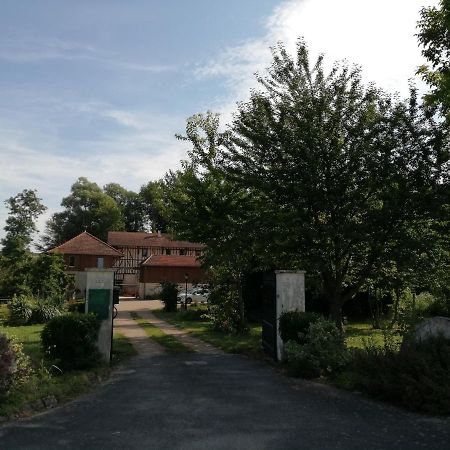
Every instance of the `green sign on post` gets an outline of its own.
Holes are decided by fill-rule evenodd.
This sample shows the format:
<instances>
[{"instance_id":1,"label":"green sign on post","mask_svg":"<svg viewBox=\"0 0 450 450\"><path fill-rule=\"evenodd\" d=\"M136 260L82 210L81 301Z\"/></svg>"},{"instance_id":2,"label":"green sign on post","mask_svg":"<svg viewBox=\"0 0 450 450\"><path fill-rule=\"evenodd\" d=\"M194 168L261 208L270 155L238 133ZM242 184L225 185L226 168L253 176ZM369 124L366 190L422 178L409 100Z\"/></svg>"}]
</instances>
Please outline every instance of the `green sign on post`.
<instances>
[{"instance_id":1,"label":"green sign on post","mask_svg":"<svg viewBox=\"0 0 450 450\"><path fill-rule=\"evenodd\" d=\"M109 318L110 311L111 305L111 290L107 289L89 289L88 294L88 313L96 313L100 320L105 320Z\"/></svg>"}]
</instances>

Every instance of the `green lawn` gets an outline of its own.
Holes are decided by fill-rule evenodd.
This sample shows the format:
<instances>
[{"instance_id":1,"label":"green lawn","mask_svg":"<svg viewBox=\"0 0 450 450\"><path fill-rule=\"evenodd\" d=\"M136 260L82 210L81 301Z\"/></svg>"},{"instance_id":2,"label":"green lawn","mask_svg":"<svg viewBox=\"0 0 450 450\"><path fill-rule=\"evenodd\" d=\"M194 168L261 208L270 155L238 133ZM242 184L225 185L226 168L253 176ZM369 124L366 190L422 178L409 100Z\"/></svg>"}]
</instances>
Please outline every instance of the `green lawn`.
<instances>
[{"instance_id":1,"label":"green lawn","mask_svg":"<svg viewBox=\"0 0 450 450\"><path fill-rule=\"evenodd\" d=\"M188 320L183 317L183 311L179 311L175 313L171 313L160 310L158 311L152 311L156 316L198 337L227 352L232 353L246 354L258 357L262 357L264 355L261 349L261 325L257 324L251 324L249 334L228 334L213 330L209 321L205 320Z\"/></svg>"},{"instance_id":2,"label":"green lawn","mask_svg":"<svg viewBox=\"0 0 450 450\"><path fill-rule=\"evenodd\" d=\"M40 333L44 325L30 325L28 326L0 326L0 333L4 333L10 336L15 336L17 340L23 344L24 351L30 358L34 372L23 384L12 389L6 398L0 400L0 416L20 416L29 414L23 412L25 405L29 405L49 396L55 396L60 403L73 398L82 393L87 391L100 380L106 378L110 372L110 366L104 365L93 369L82 371L73 371L62 374L59 373L43 360L43 355L40 342ZM112 365L117 364L136 353L134 348L124 335L114 334Z\"/></svg>"},{"instance_id":3,"label":"green lawn","mask_svg":"<svg viewBox=\"0 0 450 450\"><path fill-rule=\"evenodd\" d=\"M365 322L356 322L354 323L350 323L345 326L346 343L347 347L358 348L364 348L368 344L373 344L377 346L382 346L384 343L384 332L380 329L373 329L372 324ZM394 334L392 338L395 343L399 344L402 338L398 334ZM387 334L392 336L392 331L388 329Z\"/></svg>"},{"instance_id":4,"label":"green lawn","mask_svg":"<svg viewBox=\"0 0 450 450\"><path fill-rule=\"evenodd\" d=\"M205 320L193 320L185 319L183 310L179 310L175 313L171 313L161 310L152 312L158 317L220 348L229 353L241 353L259 357L263 355L261 347L261 324L250 324L250 333L246 335L234 334L227 334L213 330L209 321ZM370 323L366 322L355 322L345 326L346 343L348 347L362 348L368 343L372 343L381 346L384 342L383 330L374 329ZM401 337L395 334L393 340L398 343L401 341Z\"/></svg>"},{"instance_id":5,"label":"green lawn","mask_svg":"<svg viewBox=\"0 0 450 450\"><path fill-rule=\"evenodd\" d=\"M159 344L163 347L168 351L172 353L187 352L192 352L192 350L186 346L181 342L173 336L165 334L161 329L155 326L144 319L135 312L130 312L132 317L144 330L148 336Z\"/></svg>"}]
</instances>

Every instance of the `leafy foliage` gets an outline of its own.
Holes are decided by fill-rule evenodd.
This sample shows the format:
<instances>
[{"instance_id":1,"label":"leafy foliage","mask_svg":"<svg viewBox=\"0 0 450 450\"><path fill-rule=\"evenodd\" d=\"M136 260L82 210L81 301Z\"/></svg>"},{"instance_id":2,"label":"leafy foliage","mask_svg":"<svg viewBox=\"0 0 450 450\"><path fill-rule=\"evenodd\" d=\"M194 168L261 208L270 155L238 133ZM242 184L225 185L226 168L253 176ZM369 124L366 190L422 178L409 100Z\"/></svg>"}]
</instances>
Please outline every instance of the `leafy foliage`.
<instances>
[{"instance_id":1,"label":"leafy foliage","mask_svg":"<svg viewBox=\"0 0 450 450\"><path fill-rule=\"evenodd\" d=\"M334 320L340 325L342 305L372 279L377 279L384 268L392 266L392 261L400 272L412 267L429 244L433 246L431 220L439 206L435 195L441 176L438 160L445 152L446 138L432 112L419 108L414 89L409 102L397 101L371 85L363 86L359 68L351 68L344 64L336 64L328 74L324 70L322 56L311 66L307 46L299 40L296 56L292 58L281 44L274 51L273 62L266 77L259 78L261 90L252 92L249 102L240 104L221 163L226 180L232 180L237 189L251 193L258 242L264 243L265 249L257 252L267 266L302 268L319 281Z\"/></svg>"},{"instance_id":2,"label":"leafy foliage","mask_svg":"<svg viewBox=\"0 0 450 450\"><path fill-rule=\"evenodd\" d=\"M350 389L363 391L374 397L394 403L416 411L435 414L450 414L450 342L442 338L431 338L425 341L405 346L399 351L389 345L382 347L369 345L363 350L355 351L352 361L340 380L340 384Z\"/></svg>"},{"instance_id":3,"label":"leafy foliage","mask_svg":"<svg viewBox=\"0 0 450 450\"><path fill-rule=\"evenodd\" d=\"M103 240L107 240L107 232L115 230L123 230L124 226L123 218L121 210L114 199L102 191L102 189L95 183L88 181L85 177L81 177L71 186L71 194L62 200L61 205L65 210L53 214L52 218L47 222L46 233L43 238L43 244L45 248L53 247L79 234L84 231L86 231Z\"/></svg>"},{"instance_id":4,"label":"leafy foliage","mask_svg":"<svg viewBox=\"0 0 450 450\"><path fill-rule=\"evenodd\" d=\"M177 310L177 303L178 287L176 283L166 282L161 283L162 289L161 296L161 300L164 304L164 310L168 312L173 312Z\"/></svg>"},{"instance_id":5,"label":"leafy foliage","mask_svg":"<svg viewBox=\"0 0 450 450\"><path fill-rule=\"evenodd\" d=\"M41 202L41 199L37 197L35 190L31 190L25 189L14 197L12 197L5 201L6 206L9 210L9 212L4 229L6 233L5 238L2 239L2 255L14 259L19 258L27 250L32 240L32 235L36 230L35 220L47 209Z\"/></svg>"},{"instance_id":6,"label":"leafy foliage","mask_svg":"<svg viewBox=\"0 0 450 450\"><path fill-rule=\"evenodd\" d=\"M31 373L31 368L29 359L23 352L21 344L3 334L0 333L0 397L6 395L12 386L16 385L16 386L25 381Z\"/></svg>"},{"instance_id":7,"label":"leafy foliage","mask_svg":"<svg viewBox=\"0 0 450 450\"><path fill-rule=\"evenodd\" d=\"M8 304L8 306L10 313L10 317L9 322L13 325L24 325L30 322L33 313L33 309L36 303L36 299L30 295L23 294L21 295L14 296Z\"/></svg>"},{"instance_id":8,"label":"leafy foliage","mask_svg":"<svg viewBox=\"0 0 450 450\"><path fill-rule=\"evenodd\" d=\"M94 366L99 362L100 356L96 345L99 331L100 323L96 316L91 314L84 314L70 313L54 318L47 323L41 333L42 343L43 350L48 358L56 363L60 368L68 370L77 369L81 369Z\"/></svg>"},{"instance_id":9,"label":"leafy foliage","mask_svg":"<svg viewBox=\"0 0 450 450\"><path fill-rule=\"evenodd\" d=\"M209 302L208 312L203 316L210 320L214 330L230 333L244 333L248 331L248 326L246 322L243 322L241 317L239 295L235 287L229 284L218 284L213 287L208 300Z\"/></svg>"},{"instance_id":10,"label":"leafy foliage","mask_svg":"<svg viewBox=\"0 0 450 450\"><path fill-rule=\"evenodd\" d=\"M293 341L303 345L306 341L306 338L310 325L318 321L321 317L319 314L306 312L295 311L281 312L279 319L279 331L283 342Z\"/></svg>"},{"instance_id":11,"label":"leafy foliage","mask_svg":"<svg viewBox=\"0 0 450 450\"><path fill-rule=\"evenodd\" d=\"M348 351L345 345L344 336L341 330L339 330L333 322L322 318L311 323L305 337L305 342L303 345L293 341L287 342L284 349L284 354L290 371L295 375L307 378L313 378L322 375L326 375L333 374L340 370L346 365L348 358Z\"/></svg>"},{"instance_id":12,"label":"leafy foliage","mask_svg":"<svg viewBox=\"0 0 450 450\"><path fill-rule=\"evenodd\" d=\"M429 7L421 9L421 18L418 24L419 30L418 36L419 42L423 47L422 52L423 56L429 61L430 66L423 65L419 68L419 72L433 90L426 96L426 100L430 103L440 105L443 113L446 117L448 122L450 122L450 0L440 0L439 7Z\"/></svg>"}]
</instances>

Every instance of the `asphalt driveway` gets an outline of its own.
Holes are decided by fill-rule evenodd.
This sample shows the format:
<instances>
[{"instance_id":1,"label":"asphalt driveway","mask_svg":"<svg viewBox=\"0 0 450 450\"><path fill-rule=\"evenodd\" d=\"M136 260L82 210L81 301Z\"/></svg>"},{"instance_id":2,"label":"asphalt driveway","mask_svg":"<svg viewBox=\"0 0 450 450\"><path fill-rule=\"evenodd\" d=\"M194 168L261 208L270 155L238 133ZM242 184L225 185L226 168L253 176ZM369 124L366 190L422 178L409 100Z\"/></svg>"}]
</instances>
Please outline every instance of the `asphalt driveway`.
<instances>
[{"instance_id":1,"label":"asphalt driveway","mask_svg":"<svg viewBox=\"0 0 450 450\"><path fill-rule=\"evenodd\" d=\"M286 378L264 363L233 355L178 354L135 358L95 392L64 406L34 417L0 427L0 449L7 449L209 449L271 449L346 449L450 449L450 420L414 415L358 396L314 383Z\"/></svg>"}]
</instances>

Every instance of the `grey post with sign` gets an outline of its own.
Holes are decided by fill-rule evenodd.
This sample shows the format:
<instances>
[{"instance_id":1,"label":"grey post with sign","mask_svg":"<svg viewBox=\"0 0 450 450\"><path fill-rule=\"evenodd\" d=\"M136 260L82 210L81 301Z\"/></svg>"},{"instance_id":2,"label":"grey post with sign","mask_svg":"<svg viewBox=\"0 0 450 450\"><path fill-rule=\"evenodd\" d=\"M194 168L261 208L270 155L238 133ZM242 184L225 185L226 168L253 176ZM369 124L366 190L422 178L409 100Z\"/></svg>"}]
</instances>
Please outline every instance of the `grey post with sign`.
<instances>
[{"instance_id":1,"label":"grey post with sign","mask_svg":"<svg viewBox=\"0 0 450 450\"><path fill-rule=\"evenodd\" d=\"M96 313L101 322L97 345L101 355L106 362L110 362L111 352L111 342L113 322L113 299L114 273L114 269L99 269L94 268L90 269L86 269L86 302L85 313Z\"/></svg>"}]
</instances>

